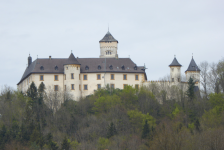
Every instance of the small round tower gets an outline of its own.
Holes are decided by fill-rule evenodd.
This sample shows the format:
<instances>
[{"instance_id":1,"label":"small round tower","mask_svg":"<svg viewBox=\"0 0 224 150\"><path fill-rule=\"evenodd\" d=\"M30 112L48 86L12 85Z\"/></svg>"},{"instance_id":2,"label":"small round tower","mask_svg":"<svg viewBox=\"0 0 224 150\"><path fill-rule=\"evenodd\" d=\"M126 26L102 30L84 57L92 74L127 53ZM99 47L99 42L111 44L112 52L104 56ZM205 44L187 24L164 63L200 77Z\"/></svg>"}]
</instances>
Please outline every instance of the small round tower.
<instances>
[{"instance_id":1,"label":"small round tower","mask_svg":"<svg viewBox=\"0 0 224 150\"><path fill-rule=\"evenodd\" d=\"M113 37L109 31L108 31L106 35L104 36L102 40L99 41L100 45L100 58L118 58L117 50L118 48L118 41Z\"/></svg>"},{"instance_id":2,"label":"small round tower","mask_svg":"<svg viewBox=\"0 0 224 150\"><path fill-rule=\"evenodd\" d=\"M181 82L181 68L182 66L177 60L175 56L171 64L169 65L170 69L170 81L173 82Z\"/></svg>"},{"instance_id":3,"label":"small round tower","mask_svg":"<svg viewBox=\"0 0 224 150\"><path fill-rule=\"evenodd\" d=\"M64 89L66 92L70 92L70 94L72 94L74 99L77 101L81 96L81 90L79 88L81 83L79 78L80 74L80 64L73 54L72 52L68 59L64 65Z\"/></svg>"},{"instance_id":4,"label":"small round tower","mask_svg":"<svg viewBox=\"0 0 224 150\"><path fill-rule=\"evenodd\" d=\"M186 81L188 81L190 77L194 79L195 82L199 82L200 80L200 70L195 62L193 58L193 55L192 58L188 68L185 72L186 76Z\"/></svg>"}]
</instances>

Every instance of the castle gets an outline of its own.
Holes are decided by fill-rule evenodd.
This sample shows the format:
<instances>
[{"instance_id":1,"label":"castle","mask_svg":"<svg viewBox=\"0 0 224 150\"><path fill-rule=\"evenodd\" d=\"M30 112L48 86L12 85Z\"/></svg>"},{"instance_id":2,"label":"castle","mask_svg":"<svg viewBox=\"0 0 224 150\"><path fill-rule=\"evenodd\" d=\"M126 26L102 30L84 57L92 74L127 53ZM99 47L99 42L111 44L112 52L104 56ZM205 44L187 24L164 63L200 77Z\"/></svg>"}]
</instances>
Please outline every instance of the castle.
<instances>
[{"instance_id":1,"label":"castle","mask_svg":"<svg viewBox=\"0 0 224 150\"><path fill-rule=\"evenodd\" d=\"M82 97L93 94L95 90L108 86L108 84L111 89L116 88L123 89L127 85L131 85L136 88L138 88L141 86L146 86L153 81L147 81L147 77L144 66L138 66L129 58L119 58L117 53L118 49L118 41L113 37L109 31L108 31L106 35L99 41L100 45L100 54L99 58L81 58L75 57L72 52L68 58L52 58L50 55L49 58L38 58L33 62L31 56L28 57L28 65L21 79L17 85L18 89L23 92L26 92L31 83L34 82L38 86L43 82L47 88L51 88L55 91L67 91L72 95L74 100L78 100ZM179 83L186 84L186 82L181 82L181 66L175 57L173 61L169 66L170 68L170 83L175 85ZM189 67L185 73L188 80L191 77L198 81L197 84L199 87L200 75L200 70L192 57Z\"/></svg>"}]
</instances>

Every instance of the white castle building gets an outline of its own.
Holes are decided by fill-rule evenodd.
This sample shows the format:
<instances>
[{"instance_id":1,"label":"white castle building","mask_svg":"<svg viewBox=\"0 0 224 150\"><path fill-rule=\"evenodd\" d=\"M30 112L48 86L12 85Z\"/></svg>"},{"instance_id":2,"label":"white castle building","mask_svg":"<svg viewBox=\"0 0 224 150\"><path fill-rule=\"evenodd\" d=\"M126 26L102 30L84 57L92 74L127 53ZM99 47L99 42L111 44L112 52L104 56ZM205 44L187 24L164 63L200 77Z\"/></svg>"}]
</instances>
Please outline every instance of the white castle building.
<instances>
[{"instance_id":1,"label":"white castle building","mask_svg":"<svg viewBox=\"0 0 224 150\"><path fill-rule=\"evenodd\" d=\"M28 65L21 79L17 85L19 90L23 92L26 92L31 83L34 82L38 86L43 82L47 88L51 87L55 91L63 90L68 92L72 95L75 100L79 100L80 98L94 93L95 90L106 87L108 85L112 88L116 88L123 89L126 85L130 85L138 89L141 86L147 86L153 81L147 81L147 77L144 66L138 66L129 58L119 58L117 53L118 49L118 42L108 31L106 35L99 41L100 45L100 58L76 58L72 52L68 58L52 58L50 55L49 58L38 58L32 62L32 57L28 56ZM181 82L181 66L178 62L176 58L174 58L173 62L169 65L170 69L170 79L169 83L175 85L179 83L186 84L186 82ZM191 76L198 80L197 84L199 87L200 75L200 70L192 57L190 65L185 73L187 80ZM161 81L157 81L158 83Z\"/></svg>"}]
</instances>

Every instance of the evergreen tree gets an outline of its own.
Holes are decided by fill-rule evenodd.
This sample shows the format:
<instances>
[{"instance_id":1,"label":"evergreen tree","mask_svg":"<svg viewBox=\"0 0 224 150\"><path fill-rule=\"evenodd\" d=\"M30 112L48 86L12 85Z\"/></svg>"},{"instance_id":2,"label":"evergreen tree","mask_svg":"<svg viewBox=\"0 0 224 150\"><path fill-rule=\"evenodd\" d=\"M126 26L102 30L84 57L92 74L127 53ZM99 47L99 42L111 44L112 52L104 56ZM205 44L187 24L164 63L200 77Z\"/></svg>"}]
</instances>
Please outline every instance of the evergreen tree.
<instances>
[{"instance_id":1,"label":"evergreen tree","mask_svg":"<svg viewBox=\"0 0 224 150\"><path fill-rule=\"evenodd\" d=\"M143 127L142 134L142 139L144 139L149 138L150 130L150 128L148 124L147 120L145 120L145 123Z\"/></svg>"},{"instance_id":2,"label":"evergreen tree","mask_svg":"<svg viewBox=\"0 0 224 150\"><path fill-rule=\"evenodd\" d=\"M194 83L193 78L190 77L188 81L188 87L187 94L188 98L192 101L195 96L194 90L195 86L195 81Z\"/></svg>"},{"instance_id":3,"label":"evergreen tree","mask_svg":"<svg viewBox=\"0 0 224 150\"><path fill-rule=\"evenodd\" d=\"M70 142L69 144L68 140L66 136L63 140L62 144L61 145L61 149L64 150L69 150L70 146Z\"/></svg>"},{"instance_id":4,"label":"evergreen tree","mask_svg":"<svg viewBox=\"0 0 224 150\"><path fill-rule=\"evenodd\" d=\"M117 132L114 124L112 123L114 122L111 122L108 129L107 138L109 138L115 135L116 133L117 135Z\"/></svg>"}]
</instances>

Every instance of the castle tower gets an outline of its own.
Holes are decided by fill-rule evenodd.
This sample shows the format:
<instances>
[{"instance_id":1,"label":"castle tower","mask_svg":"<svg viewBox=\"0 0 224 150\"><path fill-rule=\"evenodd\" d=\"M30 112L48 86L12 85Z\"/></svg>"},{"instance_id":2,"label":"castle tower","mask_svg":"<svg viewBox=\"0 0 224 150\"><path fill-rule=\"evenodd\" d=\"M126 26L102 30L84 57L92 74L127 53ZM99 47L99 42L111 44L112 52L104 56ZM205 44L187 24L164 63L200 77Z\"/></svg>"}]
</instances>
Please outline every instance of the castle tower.
<instances>
[{"instance_id":1,"label":"castle tower","mask_svg":"<svg viewBox=\"0 0 224 150\"><path fill-rule=\"evenodd\" d=\"M108 31L106 35L104 36L102 40L99 41L100 45L100 58L118 58L117 50L118 42L111 34L109 31Z\"/></svg>"},{"instance_id":2,"label":"castle tower","mask_svg":"<svg viewBox=\"0 0 224 150\"><path fill-rule=\"evenodd\" d=\"M193 57L192 55L192 59L187 70L185 72L186 76L186 80L188 81L190 77L194 79L194 81L199 82L200 80L200 70L195 62L193 58Z\"/></svg>"},{"instance_id":3,"label":"castle tower","mask_svg":"<svg viewBox=\"0 0 224 150\"><path fill-rule=\"evenodd\" d=\"M169 65L170 69L170 81L173 82L181 82L181 68L182 66L177 60L175 56L171 64Z\"/></svg>"},{"instance_id":4,"label":"castle tower","mask_svg":"<svg viewBox=\"0 0 224 150\"><path fill-rule=\"evenodd\" d=\"M81 96L81 92L79 88L81 86L80 83L81 83L79 78L80 74L80 64L73 54L74 53L71 53L67 61L64 65L64 90L68 92L73 95L73 98L78 101Z\"/></svg>"}]
</instances>

